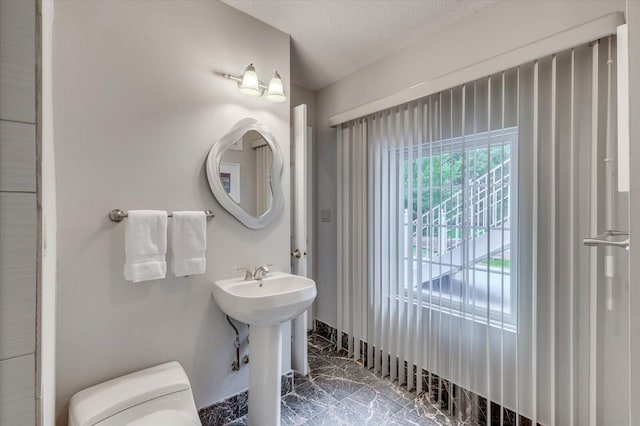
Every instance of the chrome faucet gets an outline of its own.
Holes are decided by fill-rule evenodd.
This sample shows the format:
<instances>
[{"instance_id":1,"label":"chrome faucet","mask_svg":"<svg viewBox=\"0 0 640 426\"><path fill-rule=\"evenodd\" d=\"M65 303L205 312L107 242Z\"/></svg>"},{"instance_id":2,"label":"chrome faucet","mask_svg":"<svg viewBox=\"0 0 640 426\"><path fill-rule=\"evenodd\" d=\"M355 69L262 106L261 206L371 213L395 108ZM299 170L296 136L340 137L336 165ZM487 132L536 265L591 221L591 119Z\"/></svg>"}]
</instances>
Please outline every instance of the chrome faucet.
<instances>
[{"instance_id":1,"label":"chrome faucet","mask_svg":"<svg viewBox=\"0 0 640 426\"><path fill-rule=\"evenodd\" d=\"M246 281L257 280L261 280L270 272L269 267L274 266L271 264L260 266L256 267L254 272L252 273L251 269L245 267L241 267L236 270L244 272L244 280Z\"/></svg>"},{"instance_id":2,"label":"chrome faucet","mask_svg":"<svg viewBox=\"0 0 640 426\"><path fill-rule=\"evenodd\" d=\"M236 270L240 271L244 271L244 280L247 281L253 280L253 275L250 269L245 267L241 267Z\"/></svg>"},{"instance_id":3,"label":"chrome faucet","mask_svg":"<svg viewBox=\"0 0 640 426\"><path fill-rule=\"evenodd\" d=\"M261 280L270 272L269 267L273 265L269 264L268 265L260 266L256 267L255 271L253 274L253 279L256 280Z\"/></svg>"}]
</instances>

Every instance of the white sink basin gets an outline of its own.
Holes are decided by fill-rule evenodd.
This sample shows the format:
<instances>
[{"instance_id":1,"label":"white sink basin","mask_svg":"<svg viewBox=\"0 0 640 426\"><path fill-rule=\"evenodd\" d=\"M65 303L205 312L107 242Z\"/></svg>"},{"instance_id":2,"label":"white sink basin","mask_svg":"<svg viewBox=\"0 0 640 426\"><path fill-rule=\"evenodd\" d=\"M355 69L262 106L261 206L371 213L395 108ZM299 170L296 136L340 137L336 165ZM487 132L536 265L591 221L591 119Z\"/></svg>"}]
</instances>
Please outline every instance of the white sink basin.
<instances>
[{"instance_id":1,"label":"white sink basin","mask_svg":"<svg viewBox=\"0 0 640 426\"><path fill-rule=\"evenodd\" d=\"M231 317L251 325L250 332L251 361L249 365L249 406L248 425L253 426L280 426L281 392L282 324L299 316L311 305L317 294L315 282L308 278L275 271L261 280L246 280L238 278L216 281L213 286L212 295L221 310Z\"/></svg>"},{"instance_id":2,"label":"white sink basin","mask_svg":"<svg viewBox=\"0 0 640 426\"><path fill-rule=\"evenodd\" d=\"M317 294L315 282L311 279L282 272L272 272L261 280L246 280L239 278L215 281L212 292L214 299L223 312L233 318L251 325L275 325L291 320L303 313L310 306Z\"/></svg>"}]
</instances>

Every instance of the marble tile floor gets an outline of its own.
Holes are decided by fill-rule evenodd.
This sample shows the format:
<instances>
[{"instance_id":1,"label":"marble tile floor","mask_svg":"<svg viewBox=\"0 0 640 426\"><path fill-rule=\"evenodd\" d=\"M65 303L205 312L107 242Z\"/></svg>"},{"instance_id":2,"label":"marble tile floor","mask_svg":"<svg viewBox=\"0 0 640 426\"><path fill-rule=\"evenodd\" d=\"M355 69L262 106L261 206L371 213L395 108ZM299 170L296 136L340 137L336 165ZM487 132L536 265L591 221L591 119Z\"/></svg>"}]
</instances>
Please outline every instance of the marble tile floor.
<instances>
[{"instance_id":1,"label":"marble tile floor","mask_svg":"<svg viewBox=\"0 0 640 426\"><path fill-rule=\"evenodd\" d=\"M305 377L296 373L294 377L294 391L282 398L281 415L281 425L308 425L313 426L330 425L369 426L456 425L460 423L450 418L436 407L431 405L425 398L371 372L355 361L337 353L332 343L317 335L311 335L309 339L309 356L310 376ZM231 426L247 425L246 416L226 425Z\"/></svg>"}]
</instances>

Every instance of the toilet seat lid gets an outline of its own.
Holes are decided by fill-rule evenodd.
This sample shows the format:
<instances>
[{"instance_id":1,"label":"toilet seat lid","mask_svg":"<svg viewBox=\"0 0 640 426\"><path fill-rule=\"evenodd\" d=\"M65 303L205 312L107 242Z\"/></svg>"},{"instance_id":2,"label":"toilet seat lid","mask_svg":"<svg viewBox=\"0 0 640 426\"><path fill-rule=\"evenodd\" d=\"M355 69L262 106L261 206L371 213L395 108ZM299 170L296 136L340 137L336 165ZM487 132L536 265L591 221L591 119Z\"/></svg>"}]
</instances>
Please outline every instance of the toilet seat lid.
<instances>
[{"instance_id":1,"label":"toilet seat lid","mask_svg":"<svg viewBox=\"0 0 640 426\"><path fill-rule=\"evenodd\" d=\"M200 426L201 424L199 418L186 414L186 413L173 410L162 410L150 414L128 423L128 426Z\"/></svg>"}]
</instances>

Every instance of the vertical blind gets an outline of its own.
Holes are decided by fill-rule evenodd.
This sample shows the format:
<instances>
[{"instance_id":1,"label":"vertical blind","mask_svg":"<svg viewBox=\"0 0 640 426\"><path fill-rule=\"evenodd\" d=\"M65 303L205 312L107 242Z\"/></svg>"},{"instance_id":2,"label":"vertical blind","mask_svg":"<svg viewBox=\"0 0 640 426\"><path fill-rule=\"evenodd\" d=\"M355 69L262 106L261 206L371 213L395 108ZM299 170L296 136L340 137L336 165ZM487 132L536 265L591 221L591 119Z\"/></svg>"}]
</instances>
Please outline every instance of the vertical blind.
<instances>
[{"instance_id":1,"label":"vertical blind","mask_svg":"<svg viewBox=\"0 0 640 426\"><path fill-rule=\"evenodd\" d=\"M496 424L588 425L596 422L597 294L603 259L580 244L583 236L596 235L603 225L602 196L605 189L599 182L604 156L604 144L615 118L615 37L584 45L406 104L341 125L338 131L338 311L339 347L369 368L422 393L460 419Z\"/></svg>"}]
</instances>

